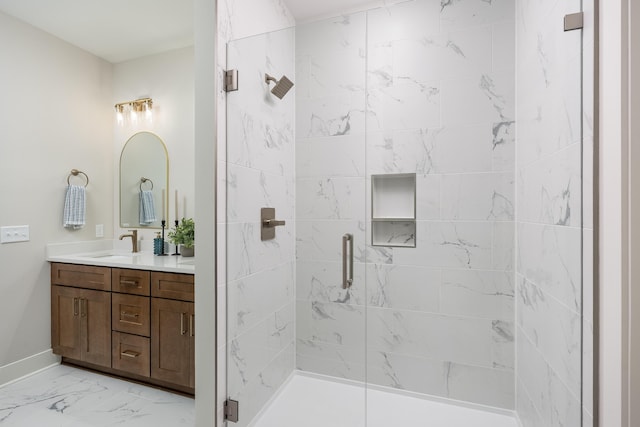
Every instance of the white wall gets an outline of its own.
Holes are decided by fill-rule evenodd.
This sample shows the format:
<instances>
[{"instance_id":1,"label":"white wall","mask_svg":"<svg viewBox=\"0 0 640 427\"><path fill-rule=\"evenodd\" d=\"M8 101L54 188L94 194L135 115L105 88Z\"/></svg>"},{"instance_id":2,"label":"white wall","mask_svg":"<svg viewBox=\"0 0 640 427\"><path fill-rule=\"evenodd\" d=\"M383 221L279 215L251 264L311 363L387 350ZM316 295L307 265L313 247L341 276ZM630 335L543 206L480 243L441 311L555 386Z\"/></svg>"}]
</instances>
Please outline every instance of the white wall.
<instances>
[{"instance_id":1,"label":"white wall","mask_svg":"<svg viewBox=\"0 0 640 427\"><path fill-rule=\"evenodd\" d=\"M622 226L624 196L626 189L624 161L626 157L623 148L628 142L626 138L626 107L623 98L628 89L627 82L622 78L625 71L626 58L623 53L627 43L624 22L626 18L626 0L601 0L600 31L600 133L600 198L599 202L600 210L599 232L600 240L600 339L598 344L600 349L600 389L599 393L600 427L622 426L621 410L622 406L622 325L623 301L622 297L623 269L622 257L626 231Z\"/></svg>"},{"instance_id":2,"label":"white wall","mask_svg":"<svg viewBox=\"0 0 640 427\"><path fill-rule=\"evenodd\" d=\"M209 427L216 424L216 380L217 376L216 353L216 264L215 260L216 234L215 214L216 202L215 196L216 186L216 111L218 107L216 103L216 92L219 82L211 76L216 76L216 39L217 21L215 0L195 0L194 5L195 21L195 48L194 52L195 90L195 172L198 179L195 184L196 204L196 214L194 218L198 226L198 255L196 259L197 274L195 278L195 312L197 325L211 325L204 328L198 327L198 338L195 343L196 383L196 427Z\"/></svg>"},{"instance_id":3,"label":"white wall","mask_svg":"<svg viewBox=\"0 0 640 427\"><path fill-rule=\"evenodd\" d=\"M30 242L0 245L0 294L0 311L2 318L0 329L0 366L50 350L50 269L44 258L45 243L95 239L95 224L104 224L106 237L112 235L113 213L113 190L112 69L111 64L0 12L0 80L2 87L0 106L0 225L30 225ZM82 230L70 231L62 227L62 214L67 175L73 167L86 172L90 179L87 191L87 224ZM20 366L13 365L3 380L20 374Z\"/></svg>"},{"instance_id":4,"label":"white wall","mask_svg":"<svg viewBox=\"0 0 640 427\"><path fill-rule=\"evenodd\" d=\"M179 195L179 216L183 216L183 198L187 197L187 217L193 217L195 204L194 142L194 53L193 46L120 63L113 65L113 101L111 105L149 96L153 99L153 121L140 120L135 124L127 122L122 125L114 124L114 194L113 205L115 238L126 230L119 227L119 163L121 150L132 135L140 131L149 131L158 135L165 143L169 157L169 226L173 227L174 215L174 192L177 188ZM141 235L146 240L153 240L155 230L142 230ZM112 123L115 123L115 114L112 114Z\"/></svg>"}]
</instances>

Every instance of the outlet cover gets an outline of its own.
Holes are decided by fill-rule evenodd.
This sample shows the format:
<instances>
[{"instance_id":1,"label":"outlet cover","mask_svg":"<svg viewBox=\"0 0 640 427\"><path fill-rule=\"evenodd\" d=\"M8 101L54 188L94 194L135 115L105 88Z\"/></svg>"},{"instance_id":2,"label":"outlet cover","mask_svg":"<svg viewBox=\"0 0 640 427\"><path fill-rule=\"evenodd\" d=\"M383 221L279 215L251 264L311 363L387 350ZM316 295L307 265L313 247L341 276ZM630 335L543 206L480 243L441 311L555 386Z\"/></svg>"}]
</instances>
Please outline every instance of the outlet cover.
<instances>
[{"instance_id":1,"label":"outlet cover","mask_svg":"<svg viewBox=\"0 0 640 427\"><path fill-rule=\"evenodd\" d=\"M22 226L10 226L0 227L0 243L4 244L5 243L25 242L30 240L29 233L29 225L24 225Z\"/></svg>"},{"instance_id":2,"label":"outlet cover","mask_svg":"<svg viewBox=\"0 0 640 427\"><path fill-rule=\"evenodd\" d=\"M95 227L95 237L101 238L99 237L104 237L104 225L102 224L97 224Z\"/></svg>"}]
</instances>

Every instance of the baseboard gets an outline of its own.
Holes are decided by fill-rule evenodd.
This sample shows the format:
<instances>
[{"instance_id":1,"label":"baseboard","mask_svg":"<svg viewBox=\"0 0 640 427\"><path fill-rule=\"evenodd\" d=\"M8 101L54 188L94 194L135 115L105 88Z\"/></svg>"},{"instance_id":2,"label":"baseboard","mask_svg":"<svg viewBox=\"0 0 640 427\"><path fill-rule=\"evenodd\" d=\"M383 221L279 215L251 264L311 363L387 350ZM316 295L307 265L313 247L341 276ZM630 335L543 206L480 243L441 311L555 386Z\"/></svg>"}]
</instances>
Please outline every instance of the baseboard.
<instances>
[{"instance_id":1,"label":"baseboard","mask_svg":"<svg viewBox=\"0 0 640 427\"><path fill-rule=\"evenodd\" d=\"M58 364L60 363L60 357L53 354L51 349L39 353L0 367L0 387L7 385L16 381L32 375L42 370Z\"/></svg>"}]
</instances>

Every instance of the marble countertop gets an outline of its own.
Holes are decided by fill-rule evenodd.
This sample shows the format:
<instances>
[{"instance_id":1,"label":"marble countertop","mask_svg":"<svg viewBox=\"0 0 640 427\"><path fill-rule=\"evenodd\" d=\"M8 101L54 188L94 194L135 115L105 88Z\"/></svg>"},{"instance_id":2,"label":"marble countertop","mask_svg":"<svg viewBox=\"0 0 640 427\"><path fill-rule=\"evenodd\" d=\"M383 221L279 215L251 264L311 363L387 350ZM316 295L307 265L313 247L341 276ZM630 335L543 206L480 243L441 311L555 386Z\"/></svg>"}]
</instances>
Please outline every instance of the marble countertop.
<instances>
[{"instance_id":1,"label":"marble countertop","mask_svg":"<svg viewBox=\"0 0 640 427\"><path fill-rule=\"evenodd\" d=\"M103 240L102 241L78 242L46 245L46 261L53 262L112 267L189 274L195 274L195 257L169 256L156 256L151 252L145 251L133 253L122 248L113 241Z\"/></svg>"}]
</instances>

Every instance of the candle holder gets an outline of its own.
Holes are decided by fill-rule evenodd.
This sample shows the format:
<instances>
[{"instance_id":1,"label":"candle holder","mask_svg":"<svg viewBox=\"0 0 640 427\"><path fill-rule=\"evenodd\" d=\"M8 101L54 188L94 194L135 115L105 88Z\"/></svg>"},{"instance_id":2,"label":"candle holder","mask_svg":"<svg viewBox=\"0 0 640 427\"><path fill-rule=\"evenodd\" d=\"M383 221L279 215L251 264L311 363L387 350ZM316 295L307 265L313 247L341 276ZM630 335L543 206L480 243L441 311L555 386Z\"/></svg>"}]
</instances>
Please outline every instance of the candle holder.
<instances>
[{"instance_id":1,"label":"candle holder","mask_svg":"<svg viewBox=\"0 0 640 427\"><path fill-rule=\"evenodd\" d=\"M179 244L175 244L175 252L171 255L175 256L179 256L181 254L178 251ZM179 225L179 221L177 218L175 221L175 227L177 228Z\"/></svg>"},{"instance_id":2,"label":"candle holder","mask_svg":"<svg viewBox=\"0 0 640 427\"><path fill-rule=\"evenodd\" d=\"M169 255L165 253L165 236L166 220L162 220L161 222L162 232L162 238L161 250L158 256L165 256Z\"/></svg>"}]
</instances>

